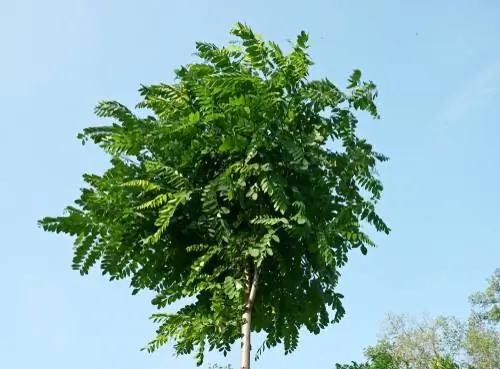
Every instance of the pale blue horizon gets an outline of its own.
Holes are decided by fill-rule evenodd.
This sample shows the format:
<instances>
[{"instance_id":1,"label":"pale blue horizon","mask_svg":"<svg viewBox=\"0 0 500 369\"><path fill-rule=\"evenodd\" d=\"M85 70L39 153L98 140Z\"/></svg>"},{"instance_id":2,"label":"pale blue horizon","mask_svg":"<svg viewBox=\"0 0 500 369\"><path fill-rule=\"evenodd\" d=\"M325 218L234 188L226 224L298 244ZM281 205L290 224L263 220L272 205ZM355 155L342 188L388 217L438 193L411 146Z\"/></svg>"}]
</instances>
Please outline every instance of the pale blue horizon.
<instances>
[{"instance_id":1,"label":"pale blue horizon","mask_svg":"<svg viewBox=\"0 0 500 369\"><path fill-rule=\"evenodd\" d=\"M104 1L21 0L0 2L0 86L1 129L5 140L0 149L4 161L0 184L2 195L0 221L3 237L0 261L0 278L5 284L0 312L0 367L15 369L99 369L119 367L125 369L195 368L192 356L175 358L170 344L151 356L138 350L154 335L154 326L147 320L153 309L146 294L132 297L126 283L110 283L96 271L86 278L71 270L72 239L43 233L35 224L44 215L56 215L78 195L82 173L103 171L108 160L97 148L81 146L75 135L84 127L98 123L92 109L99 100L115 99L131 106L137 102L139 85L171 80L173 69L191 59L197 39L224 44L229 40L228 30L238 21L245 22L264 37L284 44L302 30L310 33L315 77L327 77L342 87L354 67L379 86L380 122L363 121L361 133L392 159L379 168L385 190L379 209L393 230L391 236L375 236L380 247L363 256L354 253L343 273L339 289L345 296L346 318L316 336L303 333L297 352L285 357L281 346L268 351L252 368L333 368L335 363L363 359L362 349L376 341L380 322L388 312L466 317L469 312L468 295L484 287L486 279L500 263L500 252L495 225L499 226L500 186L498 132L495 122L499 114L494 101L500 101L500 50L494 48L500 36L500 2L489 0L471 1L459 0L404 2L394 0L368 1L262 1L240 3L232 1L184 2L114 0ZM205 362L238 364L238 349L225 358L216 352L208 355Z\"/></svg>"}]
</instances>

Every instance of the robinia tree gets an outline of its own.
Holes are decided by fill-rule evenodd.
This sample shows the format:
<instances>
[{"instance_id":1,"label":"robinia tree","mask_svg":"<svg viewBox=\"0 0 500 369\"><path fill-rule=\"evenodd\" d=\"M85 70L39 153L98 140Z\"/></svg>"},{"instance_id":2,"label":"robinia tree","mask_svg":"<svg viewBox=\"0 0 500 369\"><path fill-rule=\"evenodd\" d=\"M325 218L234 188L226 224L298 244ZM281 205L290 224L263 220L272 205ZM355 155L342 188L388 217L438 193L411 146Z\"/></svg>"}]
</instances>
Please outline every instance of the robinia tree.
<instances>
[{"instance_id":1,"label":"robinia tree","mask_svg":"<svg viewBox=\"0 0 500 369\"><path fill-rule=\"evenodd\" d=\"M83 174L87 184L73 206L67 207L64 216L43 218L39 223L44 230L75 236L73 268L85 275L96 262L111 280L129 279L134 294L142 290L152 290L156 296L152 302L159 310L180 299L186 304L176 312L154 314L152 318L158 324L157 335L145 348L152 352L169 340L174 340L176 354L196 353L197 363L202 364L205 350L217 349L226 354L238 339L242 343L241 369L250 367L250 333L265 332L265 341L260 350L282 343L287 354L298 346L300 328L305 327L315 334L344 315L341 294L336 291L340 267L347 262L349 249L358 248L364 255L373 242L362 230L362 223L373 225L377 231L388 233L389 229L374 209L383 189L376 173L376 163L388 160L365 140L358 137L355 111L366 111L374 118L379 118L375 104L376 88L372 82L361 82L361 71L355 69L344 92L327 79L310 80L307 73L313 62L307 53L308 35L301 31L288 54L284 53L275 42L266 42L246 25L238 23L231 32L238 40L226 47L200 42L195 45L200 62L187 65L175 71L175 83L140 87L142 100L135 108L148 111L142 117L116 101L101 102L96 109L96 116L114 119L111 125L85 128L78 138L93 141L110 157L111 167L103 175Z\"/></svg>"}]
</instances>

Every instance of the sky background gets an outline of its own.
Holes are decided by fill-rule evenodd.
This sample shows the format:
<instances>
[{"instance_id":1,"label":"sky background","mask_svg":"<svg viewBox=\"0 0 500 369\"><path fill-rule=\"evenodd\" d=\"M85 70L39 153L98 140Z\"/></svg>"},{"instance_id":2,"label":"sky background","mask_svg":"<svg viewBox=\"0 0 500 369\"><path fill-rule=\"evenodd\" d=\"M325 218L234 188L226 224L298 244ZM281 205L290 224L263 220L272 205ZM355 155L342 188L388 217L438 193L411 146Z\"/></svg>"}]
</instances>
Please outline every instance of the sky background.
<instances>
[{"instance_id":1,"label":"sky background","mask_svg":"<svg viewBox=\"0 0 500 369\"><path fill-rule=\"evenodd\" d=\"M380 322L388 312L444 314L466 317L469 311L468 294L485 287L485 280L500 263L498 236L500 197L499 93L500 81L500 2L496 0L344 1L255 1L77 0L0 0L0 113L2 170L0 176L0 279L3 284L0 300L0 367L12 369L183 369L196 367L192 357L175 358L170 345L151 355L138 351L155 333L147 317L153 312L149 295L131 296L126 282L110 283L97 271L84 278L70 269L72 239L42 232L35 222L44 215L57 215L77 197L83 172L100 172L108 166L107 157L94 147L82 147L75 136L83 127L98 124L92 109L99 100L115 99L131 106L139 100L138 85L172 80L173 69L190 60L197 39L226 44L229 30L236 21L247 22L255 31L282 44L304 29L312 35L313 76L326 76L342 87L354 67L379 85L380 122L365 121L360 132L393 160L379 168L386 190L379 209L394 231L389 237L375 236L380 245L363 258L355 252L343 273L339 291L345 294L346 318L339 324L328 328L318 336L302 335L298 351L285 358L281 347L268 351L253 368L333 368L334 363L362 359L362 348L375 342ZM238 350L225 359L217 353L207 356L207 362L238 364Z\"/></svg>"}]
</instances>

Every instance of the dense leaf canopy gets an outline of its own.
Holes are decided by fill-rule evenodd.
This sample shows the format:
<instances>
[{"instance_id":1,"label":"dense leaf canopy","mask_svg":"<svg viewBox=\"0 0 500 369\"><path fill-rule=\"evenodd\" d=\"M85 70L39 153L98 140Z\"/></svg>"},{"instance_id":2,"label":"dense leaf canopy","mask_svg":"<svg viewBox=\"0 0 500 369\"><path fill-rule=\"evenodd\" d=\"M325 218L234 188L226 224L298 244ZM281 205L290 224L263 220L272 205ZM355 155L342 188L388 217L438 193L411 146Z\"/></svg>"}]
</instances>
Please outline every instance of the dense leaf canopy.
<instances>
[{"instance_id":1,"label":"dense leaf canopy","mask_svg":"<svg viewBox=\"0 0 500 369\"><path fill-rule=\"evenodd\" d=\"M291 52L286 55L275 42L265 42L244 24L237 24L231 33L239 40L226 48L200 42L196 46L201 61L176 70L176 83L145 86L140 89L143 100L137 107L153 113L141 118L119 102L101 102L96 109L96 115L114 119L113 125L86 128L79 137L99 145L111 158L111 167L103 175L85 174L86 187L74 206L67 207L65 216L44 218L40 223L45 230L69 234L75 237L73 268L85 275L98 261L104 274L116 279L130 278L134 293L144 289L156 292L153 304L160 309L176 301L188 298L186 305L174 313L153 315L159 325L157 336L147 347L151 352L171 338L178 354L196 352L200 364L206 348L227 352L240 335L241 318L248 283L243 272L249 270L253 281L260 281L253 310L252 330L266 332L265 348L283 342L286 353L296 349L301 326L315 333L343 316L342 297L336 290L340 267L346 263L348 251L358 247L364 255L373 243L361 228L363 223L371 224L379 231L388 233L389 229L374 209L383 189L375 171L376 163L388 159L356 135L357 121L353 111L362 109L377 119L375 84L361 81L361 71L355 70L344 93L328 80L308 80L308 72L312 62L307 53L308 35L303 32L298 36Z\"/></svg>"}]
</instances>

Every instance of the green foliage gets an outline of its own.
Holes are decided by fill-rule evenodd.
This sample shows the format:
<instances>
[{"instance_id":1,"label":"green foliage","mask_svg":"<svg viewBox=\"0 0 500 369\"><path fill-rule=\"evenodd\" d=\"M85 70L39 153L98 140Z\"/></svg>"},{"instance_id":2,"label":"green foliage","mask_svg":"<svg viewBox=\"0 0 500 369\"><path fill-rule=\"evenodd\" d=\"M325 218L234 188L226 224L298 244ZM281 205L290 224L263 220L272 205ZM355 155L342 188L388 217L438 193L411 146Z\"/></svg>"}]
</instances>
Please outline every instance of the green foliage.
<instances>
[{"instance_id":1,"label":"green foliage","mask_svg":"<svg viewBox=\"0 0 500 369\"><path fill-rule=\"evenodd\" d=\"M366 355L369 360L369 369L397 369L397 364L395 359L389 350L385 347L381 347L377 350L373 350Z\"/></svg>"},{"instance_id":2,"label":"green foliage","mask_svg":"<svg viewBox=\"0 0 500 369\"><path fill-rule=\"evenodd\" d=\"M400 369L439 369L443 368L460 369L495 369L500 367L500 334L491 326L473 319L463 322L453 317L439 317L435 319L412 319L406 315L390 315L382 333L382 339L375 345L366 349L365 354L369 358L386 352L392 359L393 367Z\"/></svg>"},{"instance_id":3,"label":"green foliage","mask_svg":"<svg viewBox=\"0 0 500 369\"><path fill-rule=\"evenodd\" d=\"M436 355L432 360L430 369L459 369L459 366L449 357L442 357L438 355Z\"/></svg>"},{"instance_id":4,"label":"green foliage","mask_svg":"<svg viewBox=\"0 0 500 369\"><path fill-rule=\"evenodd\" d=\"M381 338L376 345L367 348L364 353L368 360L365 364L354 363L345 365L337 364L336 369L372 369L377 368L412 369L495 369L500 368L500 333L497 328L500 299L500 269L497 269L491 278L485 291L475 293L470 299L474 309L468 320L462 321L455 318L441 316L434 319L414 319L407 315L388 315Z\"/></svg>"},{"instance_id":5,"label":"green foliage","mask_svg":"<svg viewBox=\"0 0 500 369\"><path fill-rule=\"evenodd\" d=\"M233 369L233 368L230 364L223 366L219 364L210 364L208 367L208 369Z\"/></svg>"},{"instance_id":6,"label":"green foliage","mask_svg":"<svg viewBox=\"0 0 500 369\"><path fill-rule=\"evenodd\" d=\"M375 84L361 81L361 72L355 70L344 92L328 80L308 80L308 70L313 63L307 53L308 37L303 31L297 38L290 54L284 54L276 43L262 41L248 26L238 23L231 32L239 41L226 48L199 41L196 46L201 62L176 69L176 83L144 86L140 89L143 100L136 106L153 114L141 119L123 104L111 101L101 102L96 109L97 116L114 119L112 125L86 128L78 137L84 142L92 141L111 157L111 167L103 175L85 174L86 186L73 206L67 207L65 216L43 218L39 224L47 231L68 234L75 237L73 267L84 275L98 262L103 273L113 280L129 278L134 294L142 290L152 290L156 295L152 302L158 309L187 298L186 305L174 313L155 313L152 318L158 325L157 336L146 348L152 352L171 339L178 355L196 351L198 364L202 363L205 349L228 352L231 344L240 338L241 315L248 303L250 284L259 275L258 292L253 307L252 330L266 332L265 343L258 352L283 342L286 354L298 346L300 328L305 327L315 334L344 315L341 294L336 291L340 268L347 262L349 250L358 248L364 255L373 243L362 230L363 222L389 234L389 228L374 210L383 188L376 174L376 163L388 160L365 140L357 137L355 110L365 111L377 119ZM338 143L339 151L328 149L327 142Z\"/></svg>"},{"instance_id":7,"label":"green foliage","mask_svg":"<svg viewBox=\"0 0 500 369\"><path fill-rule=\"evenodd\" d=\"M336 364L335 369L397 369L396 361L393 357L388 351L383 348L373 351L367 354L368 361L360 364L356 362L352 362L349 364Z\"/></svg>"},{"instance_id":8,"label":"green foliage","mask_svg":"<svg viewBox=\"0 0 500 369\"><path fill-rule=\"evenodd\" d=\"M429 318L419 319L414 319L407 315L396 315L390 314L387 318L382 334L382 338L375 346L367 348L366 352L368 356L381 351L389 353L400 367L404 367L408 365L413 369L428 369L435 356L454 359L460 356L465 335L465 324L454 318L440 316L434 319Z\"/></svg>"},{"instance_id":9,"label":"green foliage","mask_svg":"<svg viewBox=\"0 0 500 369\"><path fill-rule=\"evenodd\" d=\"M473 312L469 321L465 345L466 352L470 357L474 368L500 368L500 333L497 328L497 325L500 321L500 269L496 269L493 274L489 279L487 288L484 291L478 292L469 297L473 307Z\"/></svg>"},{"instance_id":10,"label":"green foliage","mask_svg":"<svg viewBox=\"0 0 500 369\"><path fill-rule=\"evenodd\" d=\"M492 276L488 281L488 286L485 291L475 293L469 298L474 307L479 308L479 311L475 311L475 319L483 320L494 324L500 322L500 268L495 270Z\"/></svg>"},{"instance_id":11,"label":"green foliage","mask_svg":"<svg viewBox=\"0 0 500 369\"><path fill-rule=\"evenodd\" d=\"M500 368L500 333L493 327L482 322L479 322L474 319L469 322L469 323L464 344L465 349L472 367L481 369Z\"/></svg>"},{"instance_id":12,"label":"green foliage","mask_svg":"<svg viewBox=\"0 0 500 369\"><path fill-rule=\"evenodd\" d=\"M370 367L368 363L364 363L360 364L356 362L352 362L348 364L336 364L335 369L370 369Z\"/></svg>"}]
</instances>

